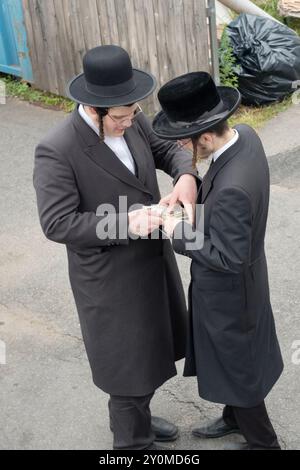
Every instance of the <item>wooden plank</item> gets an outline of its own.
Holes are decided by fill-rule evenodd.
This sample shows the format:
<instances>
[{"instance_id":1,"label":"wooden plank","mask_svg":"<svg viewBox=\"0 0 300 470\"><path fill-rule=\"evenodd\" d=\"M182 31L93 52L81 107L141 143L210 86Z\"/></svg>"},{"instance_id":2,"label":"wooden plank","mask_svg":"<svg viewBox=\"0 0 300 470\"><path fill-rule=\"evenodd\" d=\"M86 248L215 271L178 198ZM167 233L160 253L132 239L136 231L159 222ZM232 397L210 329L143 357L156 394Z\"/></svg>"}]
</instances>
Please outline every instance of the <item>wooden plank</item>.
<instances>
[{"instance_id":1,"label":"wooden plank","mask_svg":"<svg viewBox=\"0 0 300 470\"><path fill-rule=\"evenodd\" d=\"M98 13L98 18L101 37L101 42L103 45L112 43L111 42L110 35L110 29L109 24L107 20L108 18L107 5L105 0L96 0L96 4Z\"/></svg>"},{"instance_id":2,"label":"wooden plank","mask_svg":"<svg viewBox=\"0 0 300 470\"><path fill-rule=\"evenodd\" d=\"M195 19L195 12L194 8L195 0L184 0L183 8L184 8L185 35L185 40L187 60L187 68L189 72L196 71L198 70L197 41L196 43L196 27L197 27Z\"/></svg>"},{"instance_id":3,"label":"wooden plank","mask_svg":"<svg viewBox=\"0 0 300 470\"><path fill-rule=\"evenodd\" d=\"M129 45L128 34L129 32L127 27L128 21L127 16L127 12L125 7L124 0L115 0L115 6L117 25L118 29L119 43L120 46L127 50L129 49ZM133 33L131 32L130 32L131 35Z\"/></svg>"},{"instance_id":4,"label":"wooden plank","mask_svg":"<svg viewBox=\"0 0 300 470\"><path fill-rule=\"evenodd\" d=\"M76 58L74 38L73 39L71 20L71 10L70 6L71 0L63 1L55 0L61 4L61 14L63 15L65 28L65 32L63 35L63 39L65 42L65 54L67 54L71 57L67 58L70 62L68 68L71 72L71 76L76 74L77 70L76 65Z\"/></svg>"},{"instance_id":5,"label":"wooden plank","mask_svg":"<svg viewBox=\"0 0 300 470\"><path fill-rule=\"evenodd\" d=\"M177 76L188 71L186 46L183 0L165 0L164 2L160 2L160 0L154 0L156 30L157 34L157 46L160 70L159 69L161 82L164 83Z\"/></svg>"},{"instance_id":6,"label":"wooden plank","mask_svg":"<svg viewBox=\"0 0 300 470\"><path fill-rule=\"evenodd\" d=\"M80 0L64 0L65 5L65 9L69 11L70 17L70 27L73 47L73 51L69 53L73 53L73 57L75 69L75 73L78 74L82 72L82 59L87 49L85 41L83 27L80 14L79 5Z\"/></svg>"},{"instance_id":7,"label":"wooden plank","mask_svg":"<svg viewBox=\"0 0 300 470\"><path fill-rule=\"evenodd\" d=\"M128 33L127 32L128 44L128 51L131 57L132 63L135 68L139 68L141 65L140 55L140 51L144 46L141 47L140 36L139 38L137 32L136 19L136 15L135 4L134 0L125 0L124 5L126 10L127 22L126 26Z\"/></svg>"},{"instance_id":8,"label":"wooden plank","mask_svg":"<svg viewBox=\"0 0 300 470\"><path fill-rule=\"evenodd\" d=\"M106 19L110 32L110 44L119 45L120 45L120 43L118 27L117 19L115 1L113 0L98 0L101 2L106 2L107 16L107 21Z\"/></svg>"},{"instance_id":9,"label":"wooden plank","mask_svg":"<svg viewBox=\"0 0 300 470\"><path fill-rule=\"evenodd\" d=\"M74 49L71 32L70 19L68 15L65 16L65 12L62 0L53 0L56 22L56 36L57 40L56 57L56 63L58 64L58 68L60 72L58 83L60 94L65 94L65 86L69 81L75 74L75 66L73 58L74 56L73 51Z\"/></svg>"},{"instance_id":10,"label":"wooden plank","mask_svg":"<svg viewBox=\"0 0 300 470\"><path fill-rule=\"evenodd\" d=\"M187 43L186 39L184 19L183 0L169 0L169 9L168 18L165 19L167 30L167 45L169 52L169 79L188 72L187 59L187 48L190 47Z\"/></svg>"},{"instance_id":11,"label":"wooden plank","mask_svg":"<svg viewBox=\"0 0 300 470\"><path fill-rule=\"evenodd\" d=\"M86 50L88 50L97 46L101 45L101 38L99 22L97 6L96 0L85 0L79 2L79 11L81 16L81 20L83 28L83 34L84 34Z\"/></svg>"},{"instance_id":12,"label":"wooden plank","mask_svg":"<svg viewBox=\"0 0 300 470\"><path fill-rule=\"evenodd\" d=\"M35 55L36 62L33 61L33 65L34 83L36 87L46 90L50 90L50 72L48 68L47 51L47 40L45 36L45 25L44 23L41 8L42 10L42 4L41 0L28 0L27 5L28 10L28 14L31 18L32 30L32 40L36 54Z\"/></svg>"},{"instance_id":13,"label":"wooden plank","mask_svg":"<svg viewBox=\"0 0 300 470\"><path fill-rule=\"evenodd\" d=\"M40 1L40 15L44 37L46 53L47 72L49 75L50 91L56 94L60 94L63 89L60 78L63 74L61 63L57 58L59 54L59 46L57 38L57 24L53 0L48 0L45 2Z\"/></svg>"},{"instance_id":14,"label":"wooden plank","mask_svg":"<svg viewBox=\"0 0 300 470\"><path fill-rule=\"evenodd\" d=\"M32 17L30 13L30 11L29 0L22 0L24 19L25 26L27 34L27 38L28 48L30 58L32 66L33 74L33 82L37 81L36 80L37 70L38 69L37 64L38 63L37 58L37 52L34 37L32 21Z\"/></svg>"},{"instance_id":15,"label":"wooden plank","mask_svg":"<svg viewBox=\"0 0 300 470\"><path fill-rule=\"evenodd\" d=\"M153 3L152 1L142 0L135 0L136 8L136 15L137 31L139 36L139 40L140 44L143 44L142 50L144 53L142 57L142 62L145 67L155 75L158 80L159 68L158 58L157 43L155 23Z\"/></svg>"},{"instance_id":16,"label":"wooden plank","mask_svg":"<svg viewBox=\"0 0 300 470\"><path fill-rule=\"evenodd\" d=\"M44 16L44 20L48 22L45 29L45 34L47 42L48 48L48 62L50 74L51 80L50 78L51 91L57 94L64 94L65 87L63 82L64 78L64 71L61 56L60 49L61 47L57 33L58 31L58 23L54 6L54 0L48 0L45 2L43 2L43 6L42 11Z\"/></svg>"},{"instance_id":17,"label":"wooden plank","mask_svg":"<svg viewBox=\"0 0 300 470\"><path fill-rule=\"evenodd\" d=\"M160 84L167 82L170 77L175 74L169 69L170 65L170 53L168 49L168 44L166 31L169 14L169 0L164 0L163 2L160 0L153 0L154 17L155 21L156 37L158 56L159 69L158 73Z\"/></svg>"},{"instance_id":18,"label":"wooden plank","mask_svg":"<svg viewBox=\"0 0 300 470\"><path fill-rule=\"evenodd\" d=\"M44 50L45 54L46 68L42 68L42 73L44 77L48 73L49 81L49 91L59 95L58 74L59 73L56 61L56 50L57 46L56 39L56 24L55 13L53 4L53 0L50 0L44 3L42 0L38 0L36 4L39 4L39 10L41 25L44 43Z\"/></svg>"},{"instance_id":19,"label":"wooden plank","mask_svg":"<svg viewBox=\"0 0 300 470\"><path fill-rule=\"evenodd\" d=\"M196 0L194 1L195 23L195 34L197 50L197 60L198 70L203 70L211 73L211 69L209 55L209 46L208 39L209 35L208 24L208 20L206 14L206 10L205 3L199 2Z\"/></svg>"},{"instance_id":20,"label":"wooden plank","mask_svg":"<svg viewBox=\"0 0 300 470\"><path fill-rule=\"evenodd\" d=\"M154 21L154 14L151 2L143 0L134 0L136 27L136 35L139 44L144 46L139 48L139 68L152 73L156 78L158 74L157 52L156 45L156 35ZM142 108L149 114L153 114L157 109L155 95L153 94L141 103Z\"/></svg>"}]
</instances>

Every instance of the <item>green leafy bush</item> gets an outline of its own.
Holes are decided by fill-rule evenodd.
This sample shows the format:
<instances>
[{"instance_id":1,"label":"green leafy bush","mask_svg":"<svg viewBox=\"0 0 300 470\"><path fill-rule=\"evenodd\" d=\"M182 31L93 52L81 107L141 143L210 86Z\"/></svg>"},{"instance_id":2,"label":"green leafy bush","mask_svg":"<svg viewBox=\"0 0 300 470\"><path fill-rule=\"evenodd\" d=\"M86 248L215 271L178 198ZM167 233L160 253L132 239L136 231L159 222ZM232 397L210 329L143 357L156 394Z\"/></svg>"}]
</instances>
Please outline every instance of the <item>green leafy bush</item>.
<instances>
[{"instance_id":1,"label":"green leafy bush","mask_svg":"<svg viewBox=\"0 0 300 470\"><path fill-rule=\"evenodd\" d=\"M235 72L235 67L237 66L236 61L233 50L231 46L230 41L225 28L223 32L219 49L220 78L221 84L225 86L238 87L238 78Z\"/></svg>"}]
</instances>

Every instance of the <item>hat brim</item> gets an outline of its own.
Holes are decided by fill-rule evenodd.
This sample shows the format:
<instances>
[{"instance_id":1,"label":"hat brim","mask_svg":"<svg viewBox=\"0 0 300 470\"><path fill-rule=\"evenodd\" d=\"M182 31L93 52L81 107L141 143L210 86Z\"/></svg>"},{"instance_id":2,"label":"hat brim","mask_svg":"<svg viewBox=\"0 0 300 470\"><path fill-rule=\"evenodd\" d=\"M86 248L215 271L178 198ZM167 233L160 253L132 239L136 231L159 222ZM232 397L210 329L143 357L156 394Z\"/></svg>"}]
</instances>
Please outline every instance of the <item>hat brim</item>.
<instances>
[{"instance_id":1,"label":"hat brim","mask_svg":"<svg viewBox=\"0 0 300 470\"><path fill-rule=\"evenodd\" d=\"M98 96L89 92L86 86L86 80L84 74L82 73L72 79L67 86L66 90L68 97L72 100L84 105L107 108L108 107L113 107L126 105L140 101L144 99L153 93L157 84L155 77L151 74L138 69L133 69L133 76L136 86L132 92L123 96L113 97L104 97Z\"/></svg>"},{"instance_id":2,"label":"hat brim","mask_svg":"<svg viewBox=\"0 0 300 470\"><path fill-rule=\"evenodd\" d=\"M204 122L200 124L193 124L187 128L184 127L180 128L173 128L164 110L159 112L154 119L152 125L154 133L159 137L163 139L176 140L188 138L208 130L212 127L228 119L238 108L241 102L241 93L236 89L231 87L219 86L217 88L224 104L223 112L227 110L229 111L222 117L206 123ZM222 114L222 110L218 112Z\"/></svg>"}]
</instances>

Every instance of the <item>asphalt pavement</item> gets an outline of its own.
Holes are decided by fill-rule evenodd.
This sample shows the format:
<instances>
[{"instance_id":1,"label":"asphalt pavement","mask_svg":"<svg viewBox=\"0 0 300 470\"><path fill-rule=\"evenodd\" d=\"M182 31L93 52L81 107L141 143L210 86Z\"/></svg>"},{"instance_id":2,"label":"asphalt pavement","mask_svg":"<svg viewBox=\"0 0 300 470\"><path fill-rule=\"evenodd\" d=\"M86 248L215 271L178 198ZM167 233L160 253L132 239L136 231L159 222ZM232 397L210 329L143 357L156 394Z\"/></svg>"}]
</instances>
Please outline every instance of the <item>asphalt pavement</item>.
<instances>
[{"instance_id":1,"label":"asphalt pavement","mask_svg":"<svg viewBox=\"0 0 300 470\"><path fill-rule=\"evenodd\" d=\"M50 128L66 116L63 112L40 108L10 97L5 105L0 105L1 222L0 230L0 363L5 343L6 349L6 364L0 364L0 392L1 412L0 449L111 449L112 437L108 427L107 396L93 385L80 331L77 315L68 280L66 251L64 246L50 242L43 236L37 217L35 194L32 184L33 156L35 145ZM285 364L284 373L266 400L271 419L284 449L300 449L300 366L295 348L300 346L299 284L300 267L300 107L296 105L268 123L260 132L269 159L272 181L269 220L266 241L272 303ZM177 423L180 429L180 438L175 442L165 446L171 449L222 449L229 442L240 440L237 436L203 441L190 436L192 427L219 415L222 407L199 399L195 378L182 378L183 361L178 363L178 375L162 386L153 399L151 412ZM180 256L176 256L186 291L189 281L189 260ZM159 171L159 182L163 195L171 189L171 179Z\"/></svg>"}]
</instances>

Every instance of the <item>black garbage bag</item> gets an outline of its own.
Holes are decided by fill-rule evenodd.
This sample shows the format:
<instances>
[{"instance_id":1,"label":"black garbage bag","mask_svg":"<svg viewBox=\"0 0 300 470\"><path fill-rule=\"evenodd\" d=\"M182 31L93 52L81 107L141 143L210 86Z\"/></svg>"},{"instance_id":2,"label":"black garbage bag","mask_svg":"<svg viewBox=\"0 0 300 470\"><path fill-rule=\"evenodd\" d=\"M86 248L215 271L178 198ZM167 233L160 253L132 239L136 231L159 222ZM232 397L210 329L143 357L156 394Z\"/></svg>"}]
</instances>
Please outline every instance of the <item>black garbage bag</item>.
<instances>
[{"instance_id":1,"label":"black garbage bag","mask_svg":"<svg viewBox=\"0 0 300 470\"><path fill-rule=\"evenodd\" d=\"M239 89L242 95L243 103L257 105L268 104L282 99L295 91L296 81L300 80L300 38L293 30L270 19L248 14L241 14L227 26L226 30L237 62L235 71L239 79Z\"/></svg>"}]
</instances>

